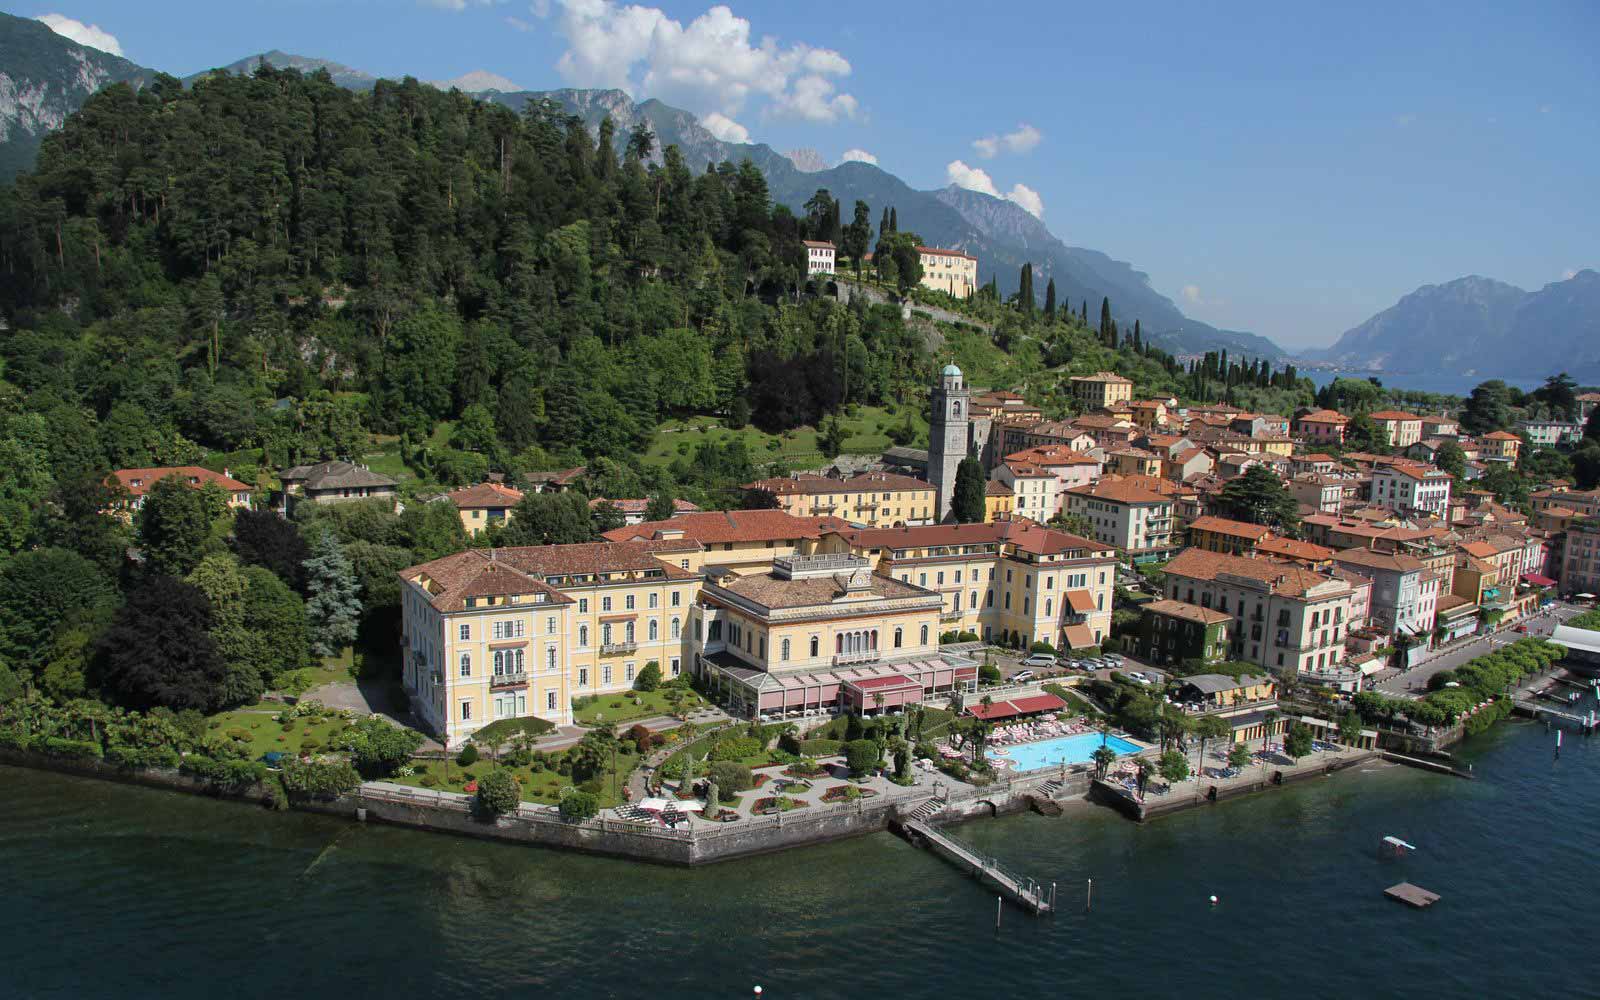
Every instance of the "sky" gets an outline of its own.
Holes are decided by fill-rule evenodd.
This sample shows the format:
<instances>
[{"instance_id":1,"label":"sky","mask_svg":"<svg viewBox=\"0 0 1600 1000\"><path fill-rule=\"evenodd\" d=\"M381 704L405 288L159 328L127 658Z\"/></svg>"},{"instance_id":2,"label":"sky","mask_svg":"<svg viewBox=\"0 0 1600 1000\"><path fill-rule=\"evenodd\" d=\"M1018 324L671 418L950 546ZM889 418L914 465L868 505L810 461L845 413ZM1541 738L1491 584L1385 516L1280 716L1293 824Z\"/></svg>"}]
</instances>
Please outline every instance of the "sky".
<instances>
[{"instance_id":1,"label":"sky","mask_svg":"<svg viewBox=\"0 0 1600 1000\"><path fill-rule=\"evenodd\" d=\"M1131 262L1189 315L1217 326L1265 334L1290 349L1324 345L1419 286L1477 273L1533 290L1600 261L1600 4L1590 0L1507 3L1365 2L1012 2L997 7L939 2L691 3L597 0L49 0L29 8L1 0L8 13L52 18L57 31L179 76L273 48L333 60L382 76L438 80L486 70L527 89L612 85L692 111L722 138L817 150L828 163L866 158L922 190L956 183L1011 199L1040 217L1060 239Z\"/></svg>"}]
</instances>

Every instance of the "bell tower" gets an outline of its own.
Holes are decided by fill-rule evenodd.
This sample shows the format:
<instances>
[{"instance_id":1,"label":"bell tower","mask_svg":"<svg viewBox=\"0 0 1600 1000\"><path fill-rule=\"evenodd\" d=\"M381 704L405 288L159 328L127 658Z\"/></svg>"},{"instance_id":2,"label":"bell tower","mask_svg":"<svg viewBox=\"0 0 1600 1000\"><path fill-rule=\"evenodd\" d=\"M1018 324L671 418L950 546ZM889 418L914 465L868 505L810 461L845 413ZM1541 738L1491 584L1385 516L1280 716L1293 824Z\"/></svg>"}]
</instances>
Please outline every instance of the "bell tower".
<instances>
[{"instance_id":1,"label":"bell tower","mask_svg":"<svg viewBox=\"0 0 1600 1000\"><path fill-rule=\"evenodd\" d=\"M931 393L930 437L927 477L937 490L937 509L934 513L935 523L943 523L950 514L958 466L968 455L970 436L970 394L961 371L955 364L945 366Z\"/></svg>"}]
</instances>

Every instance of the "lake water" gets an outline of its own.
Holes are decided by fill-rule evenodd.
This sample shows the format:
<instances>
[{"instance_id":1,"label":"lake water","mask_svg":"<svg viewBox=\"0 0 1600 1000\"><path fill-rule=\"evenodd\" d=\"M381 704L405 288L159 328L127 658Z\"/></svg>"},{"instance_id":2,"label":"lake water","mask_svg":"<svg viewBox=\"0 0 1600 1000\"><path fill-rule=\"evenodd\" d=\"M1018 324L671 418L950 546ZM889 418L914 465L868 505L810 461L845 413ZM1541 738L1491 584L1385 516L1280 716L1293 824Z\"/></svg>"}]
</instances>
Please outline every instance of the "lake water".
<instances>
[{"instance_id":1,"label":"lake water","mask_svg":"<svg viewBox=\"0 0 1600 1000\"><path fill-rule=\"evenodd\" d=\"M748 997L757 983L769 998L1103 996L1214 998L1595 996L1596 973L1587 950L1600 883L1594 800L1600 788L1600 742L1569 734L1559 761L1544 726L1518 722L1473 740L1464 755L1479 777L1473 782L1382 764L1138 826L1095 806L1075 808L1059 819L1027 815L963 824L954 831L1024 874L1058 882L1062 913L1042 920L1007 907L997 934L994 896L938 858L885 834L695 870L673 869L409 831L0 767L0 997L627 997ZM1431 910L1414 911L1383 898L1382 888L1406 879L1443 895ZM1378 841L1391 833L1419 847L1410 858L1379 860ZM1094 879L1093 912L1081 908L1088 877Z\"/></svg>"}]
</instances>

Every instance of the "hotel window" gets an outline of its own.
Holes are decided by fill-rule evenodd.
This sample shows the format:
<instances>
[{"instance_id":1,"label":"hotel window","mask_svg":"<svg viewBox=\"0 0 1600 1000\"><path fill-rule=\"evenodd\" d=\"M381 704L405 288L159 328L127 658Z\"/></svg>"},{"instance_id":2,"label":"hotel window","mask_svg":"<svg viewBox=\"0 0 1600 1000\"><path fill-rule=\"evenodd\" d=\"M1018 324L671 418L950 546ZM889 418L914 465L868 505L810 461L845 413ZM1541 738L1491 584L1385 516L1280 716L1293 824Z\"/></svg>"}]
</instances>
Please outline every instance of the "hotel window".
<instances>
[{"instance_id":1,"label":"hotel window","mask_svg":"<svg viewBox=\"0 0 1600 1000\"><path fill-rule=\"evenodd\" d=\"M461 641L470 641L470 625L466 624L460 624L458 632L458 639Z\"/></svg>"},{"instance_id":2,"label":"hotel window","mask_svg":"<svg viewBox=\"0 0 1600 1000\"><path fill-rule=\"evenodd\" d=\"M819 637L815 635L810 637L810 655L813 659L819 655Z\"/></svg>"},{"instance_id":3,"label":"hotel window","mask_svg":"<svg viewBox=\"0 0 1600 1000\"><path fill-rule=\"evenodd\" d=\"M546 671L554 671L557 667L557 651L554 645L546 648Z\"/></svg>"},{"instance_id":4,"label":"hotel window","mask_svg":"<svg viewBox=\"0 0 1600 1000\"><path fill-rule=\"evenodd\" d=\"M578 632L578 644L581 649L589 646L589 627L586 625L580 625Z\"/></svg>"},{"instance_id":5,"label":"hotel window","mask_svg":"<svg viewBox=\"0 0 1600 1000\"><path fill-rule=\"evenodd\" d=\"M608 612L612 610L612 599L609 595L601 598L601 612Z\"/></svg>"},{"instance_id":6,"label":"hotel window","mask_svg":"<svg viewBox=\"0 0 1600 1000\"><path fill-rule=\"evenodd\" d=\"M609 685L612 681L612 667L608 664L604 664L602 667L602 684Z\"/></svg>"},{"instance_id":7,"label":"hotel window","mask_svg":"<svg viewBox=\"0 0 1600 1000\"><path fill-rule=\"evenodd\" d=\"M790 659L791 651L791 643L790 639L786 638L782 640L780 648L780 660L787 661Z\"/></svg>"},{"instance_id":8,"label":"hotel window","mask_svg":"<svg viewBox=\"0 0 1600 1000\"><path fill-rule=\"evenodd\" d=\"M926 625L922 625L920 632L920 644L926 646L929 641L929 627Z\"/></svg>"},{"instance_id":9,"label":"hotel window","mask_svg":"<svg viewBox=\"0 0 1600 1000\"><path fill-rule=\"evenodd\" d=\"M1047 597L1045 604L1044 611L1045 616L1048 617L1052 614L1053 601Z\"/></svg>"},{"instance_id":10,"label":"hotel window","mask_svg":"<svg viewBox=\"0 0 1600 1000\"><path fill-rule=\"evenodd\" d=\"M547 692L546 700L547 704L547 711L553 712L556 711L556 704L557 694L554 690Z\"/></svg>"},{"instance_id":11,"label":"hotel window","mask_svg":"<svg viewBox=\"0 0 1600 1000\"><path fill-rule=\"evenodd\" d=\"M579 607L578 609L580 614L587 614L589 611L589 600L586 598L580 598L578 603Z\"/></svg>"},{"instance_id":12,"label":"hotel window","mask_svg":"<svg viewBox=\"0 0 1600 1000\"><path fill-rule=\"evenodd\" d=\"M601 642L603 646L608 646L612 644L612 635L613 637L612 626L609 622L601 625Z\"/></svg>"},{"instance_id":13,"label":"hotel window","mask_svg":"<svg viewBox=\"0 0 1600 1000\"><path fill-rule=\"evenodd\" d=\"M894 648L901 648L903 645L903 628L899 627L896 627L894 633L893 642Z\"/></svg>"},{"instance_id":14,"label":"hotel window","mask_svg":"<svg viewBox=\"0 0 1600 1000\"><path fill-rule=\"evenodd\" d=\"M648 597L648 607L651 609L657 609L659 602L659 595L655 592L651 592Z\"/></svg>"},{"instance_id":15,"label":"hotel window","mask_svg":"<svg viewBox=\"0 0 1600 1000\"><path fill-rule=\"evenodd\" d=\"M625 680L632 682L635 676L635 663L631 661L625 664Z\"/></svg>"},{"instance_id":16,"label":"hotel window","mask_svg":"<svg viewBox=\"0 0 1600 1000\"><path fill-rule=\"evenodd\" d=\"M679 618L675 617L671 619L670 628L670 635L672 639L678 639L681 635L681 624Z\"/></svg>"},{"instance_id":17,"label":"hotel window","mask_svg":"<svg viewBox=\"0 0 1600 1000\"><path fill-rule=\"evenodd\" d=\"M677 657L673 657L670 661L670 665L671 675L675 677L680 675L681 671L681 658Z\"/></svg>"},{"instance_id":18,"label":"hotel window","mask_svg":"<svg viewBox=\"0 0 1600 1000\"><path fill-rule=\"evenodd\" d=\"M460 677L470 677L471 673L470 668L470 655L466 653L462 653L460 659Z\"/></svg>"},{"instance_id":19,"label":"hotel window","mask_svg":"<svg viewBox=\"0 0 1600 1000\"><path fill-rule=\"evenodd\" d=\"M650 642L654 642L658 640L658 622L653 619L648 622L648 638Z\"/></svg>"},{"instance_id":20,"label":"hotel window","mask_svg":"<svg viewBox=\"0 0 1600 1000\"><path fill-rule=\"evenodd\" d=\"M631 644L635 642L635 625L631 620L625 624L625 642Z\"/></svg>"},{"instance_id":21,"label":"hotel window","mask_svg":"<svg viewBox=\"0 0 1600 1000\"><path fill-rule=\"evenodd\" d=\"M580 667L578 673L578 686L583 687L588 686L589 680L589 673L587 667Z\"/></svg>"},{"instance_id":22,"label":"hotel window","mask_svg":"<svg viewBox=\"0 0 1600 1000\"><path fill-rule=\"evenodd\" d=\"M557 630L557 619L554 617L547 617L546 624L546 635L554 635Z\"/></svg>"},{"instance_id":23,"label":"hotel window","mask_svg":"<svg viewBox=\"0 0 1600 1000\"><path fill-rule=\"evenodd\" d=\"M670 603L672 607L679 607L681 604L681 597L680 592L674 591L671 595ZM683 567L687 570L687 564Z\"/></svg>"},{"instance_id":24,"label":"hotel window","mask_svg":"<svg viewBox=\"0 0 1600 1000\"><path fill-rule=\"evenodd\" d=\"M472 718L472 711L471 702L463 700L460 704L461 715L460 716L462 721L470 721Z\"/></svg>"},{"instance_id":25,"label":"hotel window","mask_svg":"<svg viewBox=\"0 0 1600 1000\"><path fill-rule=\"evenodd\" d=\"M635 610L635 597L632 593L625 596L625 610Z\"/></svg>"}]
</instances>

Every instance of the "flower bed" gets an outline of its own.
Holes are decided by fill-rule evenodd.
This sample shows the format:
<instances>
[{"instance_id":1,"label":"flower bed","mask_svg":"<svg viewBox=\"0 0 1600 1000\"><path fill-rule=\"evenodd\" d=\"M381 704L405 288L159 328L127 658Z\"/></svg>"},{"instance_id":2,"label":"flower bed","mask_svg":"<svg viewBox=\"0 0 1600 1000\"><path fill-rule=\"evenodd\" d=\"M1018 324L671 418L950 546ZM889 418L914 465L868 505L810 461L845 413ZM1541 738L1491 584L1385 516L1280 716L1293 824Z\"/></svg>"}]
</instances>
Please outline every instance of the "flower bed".
<instances>
[{"instance_id":1,"label":"flower bed","mask_svg":"<svg viewBox=\"0 0 1600 1000\"><path fill-rule=\"evenodd\" d=\"M876 790L847 785L832 788L823 793L821 798L823 802L834 803L869 798L879 794Z\"/></svg>"},{"instance_id":2,"label":"flower bed","mask_svg":"<svg viewBox=\"0 0 1600 1000\"><path fill-rule=\"evenodd\" d=\"M751 788L761 788L772 776L768 773L756 771L752 775Z\"/></svg>"},{"instance_id":3,"label":"flower bed","mask_svg":"<svg viewBox=\"0 0 1600 1000\"><path fill-rule=\"evenodd\" d=\"M829 772L827 767L819 764L809 768L799 763L787 766L782 772L785 776L796 778L811 779L829 776Z\"/></svg>"},{"instance_id":4,"label":"flower bed","mask_svg":"<svg viewBox=\"0 0 1600 1000\"><path fill-rule=\"evenodd\" d=\"M798 779L787 779L781 791L787 794L798 794L810 791L813 787L811 782Z\"/></svg>"},{"instance_id":5,"label":"flower bed","mask_svg":"<svg viewBox=\"0 0 1600 1000\"><path fill-rule=\"evenodd\" d=\"M751 810L754 815L771 815L808 807L809 803L802 800L779 796L781 797L769 797L758 799Z\"/></svg>"},{"instance_id":6,"label":"flower bed","mask_svg":"<svg viewBox=\"0 0 1600 1000\"><path fill-rule=\"evenodd\" d=\"M716 815L706 815L702 812L702 817L708 821L724 823L730 823L736 821L741 818L739 813L736 810L719 808Z\"/></svg>"}]
</instances>

